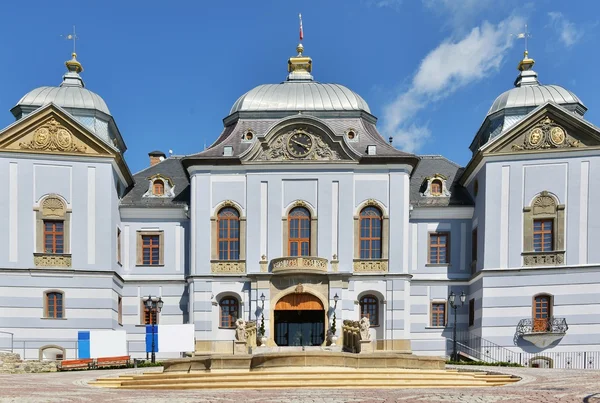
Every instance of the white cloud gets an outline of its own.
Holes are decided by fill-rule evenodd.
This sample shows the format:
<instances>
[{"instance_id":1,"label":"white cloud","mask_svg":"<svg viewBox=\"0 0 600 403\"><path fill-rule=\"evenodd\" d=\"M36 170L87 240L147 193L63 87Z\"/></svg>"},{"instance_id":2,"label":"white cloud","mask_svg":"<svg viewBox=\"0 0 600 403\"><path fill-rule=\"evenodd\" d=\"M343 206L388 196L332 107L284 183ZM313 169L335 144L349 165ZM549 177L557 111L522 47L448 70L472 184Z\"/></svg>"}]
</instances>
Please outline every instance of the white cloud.
<instances>
[{"instance_id":1,"label":"white cloud","mask_svg":"<svg viewBox=\"0 0 600 403\"><path fill-rule=\"evenodd\" d=\"M480 26L475 28L461 39L455 40L447 39L425 56L413 78L409 88L384 107L383 118L383 131L385 135L394 137L394 144L404 150L410 152L417 152L431 134L427 126L418 126L413 120L417 113L432 103L441 100L464 86L475 83L488 76L500 67L508 50L513 45L511 33L518 32L525 22L521 17L512 16L495 25L485 22Z\"/></svg>"},{"instance_id":2,"label":"white cloud","mask_svg":"<svg viewBox=\"0 0 600 403\"><path fill-rule=\"evenodd\" d=\"M576 28L575 24L566 19L562 13L558 12L549 12L548 15L550 19L550 25L556 32L559 36L560 41L567 47L571 47L573 45L581 39L583 35L583 29Z\"/></svg>"},{"instance_id":3,"label":"white cloud","mask_svg":"<svg viewBox=\"0 0 600 403\"><path fill-rule=\"evenodd\" d=\"M452 26L453 29L459 32L463 30L465 26L471 26L470 22L482 12L492 7L498 7L497 1L491 0L422 0L423 5L437 14L443 16L447 19L448 24Z\"/></svg>"}]
</instances>

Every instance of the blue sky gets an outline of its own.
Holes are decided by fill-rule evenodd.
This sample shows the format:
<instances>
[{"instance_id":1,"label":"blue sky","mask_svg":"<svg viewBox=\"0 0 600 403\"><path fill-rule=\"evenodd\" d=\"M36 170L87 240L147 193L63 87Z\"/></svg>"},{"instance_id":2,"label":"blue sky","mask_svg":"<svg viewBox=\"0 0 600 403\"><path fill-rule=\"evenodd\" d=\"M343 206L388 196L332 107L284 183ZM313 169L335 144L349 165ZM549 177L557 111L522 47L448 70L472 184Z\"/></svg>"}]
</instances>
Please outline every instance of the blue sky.
<instances>
[{"instance_id":1,"label":"blue sky","mask_svg":"<svg viewBox=\"0 0 600 403\"><path fill-rule=\"evenodd\" d=\"M496 96L512 87L525 44L510 35L522 31L526 22L532 34L528 47L541 83L562 85L576 93L589 109L585 118L600 126L600 85L596 65L600 63L598 51L600 3L592 1L564 2L544 0L534 2L481 0L411 0L227 1L214 2L194 1L36 1L3 4L0 39L0 124L3 128L14 121L9 111L27 91L42 85L58 85L65 70L63 62L70 57L71 43L59 37L77 26L79 58L85 69L82 75L87 88L101 95L106 101L128 146L126 158L133 173L148 165L147 152L157 149L181 155L193 153L210 144L222 130L222 120L238 97L258 84L282 82L286 75L286 64L298 41L298 12L303 13L305 53L313 58L313 75L317 81L344 84L360 94L369 104L372 112L379 118L378 128L386 138L393 134L397 147L421 154L442 154L464 166L470 158L468 146Z\"/></svg>"}]
</instances>

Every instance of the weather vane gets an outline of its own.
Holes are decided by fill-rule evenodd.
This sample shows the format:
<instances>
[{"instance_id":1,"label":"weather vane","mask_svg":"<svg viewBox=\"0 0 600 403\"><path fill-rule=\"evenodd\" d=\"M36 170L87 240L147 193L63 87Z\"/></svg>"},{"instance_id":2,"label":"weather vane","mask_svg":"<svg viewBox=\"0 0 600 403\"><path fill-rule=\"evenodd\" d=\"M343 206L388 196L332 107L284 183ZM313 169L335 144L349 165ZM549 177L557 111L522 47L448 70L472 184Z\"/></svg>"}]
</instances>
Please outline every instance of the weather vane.
<instances>
[{"instance_id":1,"label":"weather vane","mask_svg":"<svg viewBox=\"0 0 600 403\"><path fill-rule=\"evenodd\" d=\"M68 40L72 40L73 42L73 53L76 53L76 40L80 39L79 38L76 33L75 26L74 24L73 28L73 32L72 34L62 35L60 36Z\"/></svg>"},{"instance_id":2,"label":"weather vane","mask_svg":"<svg viewBox=\"0 0 600 403\"><path fill-rule=\"evenodd\" d=\"M519 39L524 39L525 41L525 52L528 52L528 38L531 38L531 34L529 33L527 24L525 24L525 31L521 33L516 34L516 38Z\"/></svg>"}]
</instances>

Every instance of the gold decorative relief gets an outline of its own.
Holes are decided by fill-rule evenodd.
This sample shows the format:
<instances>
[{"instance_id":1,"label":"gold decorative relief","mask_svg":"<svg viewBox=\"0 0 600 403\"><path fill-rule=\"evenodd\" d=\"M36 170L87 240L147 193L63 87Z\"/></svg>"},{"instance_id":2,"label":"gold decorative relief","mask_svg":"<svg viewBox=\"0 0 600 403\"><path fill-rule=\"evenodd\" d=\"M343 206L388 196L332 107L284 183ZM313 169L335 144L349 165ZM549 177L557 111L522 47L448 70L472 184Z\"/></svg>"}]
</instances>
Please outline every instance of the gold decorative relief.
<instances>
[{"instance_id":1,"label":"gold decorative relief","mask_svg":"<svg viewBox=\"0 0 600 403\"><path fill-rule=\"evenodd\" d=\"M327 272L327 266L328 262L327 259L318 257L284 257L271 260L272 273L290 270L310 271Z\"/></svg>"},{"instance_id":2,"label":"gold decorative relief","mask_svg":"<svg viewBox=\"0 0 600 403\"><path fill-rule=\"evenodd\" d=\"M533 128L526 134L522 145L514 144L511 147L513 151L546 149L557 148L580 147L581 145L580 141L572 139L566 133L565 129L555 124L549 117L545 117Z\"/></svg>"},{"instance_id":3,"label":"gold decorative relief","mask_svg":"<svg viewBox=\"0 0 600 403\"><path fill-rule=\"evenodd\" d=\"M554 214L556 209L556 203L553 197L550 196L547 191L543 191L535 200L532 207L532 211L533 215L546 214Z\"/></svg>"},{"instance_id":4,"label":"gold decorative relief","mask_svg":"<svg viewBox=\"0 0 600 403\"><path fill-rule=\"evenodd\" d=\"M302 160L313 160L322 161L341 160L340 156L337 151L333 150L320 136L315 135L306 129L299 128L278 136L266 149L262 151L257 160L281 161Z\"/></svg>"},{"instance_id":5,"label":"gold decorative relief","mask_svg":"<svg viewBox=\"0 0 600 403\"><path fill-rule=\"evenodd\" d=\"M71 267L71 254L56 254L38 253L34 253L34 265L37 267L60 267L67 268Z\"/></svg>"},{"instance_id":6,"label":"gold decorative relief","mask_svg":"<svg viewBox=\"0 0 600 403\"><path fill-rule=\"evenodd\" d=\"M226 274L237 274L246 272L245 261L211 261L211 273Z\"/></svg>"},{"instance_id":7,"label":"gold decorative relief","mask_svg":"<svg viewBox=\"0 0 600 403\"><path fill-rule=\"evenodd\" d=\"M19 147L22 149L36 150L41 151L51 151L85 153L87 147L83 144L79 144L70 131L59 123L55 118L51 118L40 127L37 128L33 134L33 138L28 142L19 143Z\"/></svg>"},{"instance_id":8,"label":"gold decorative relief","mask_svg":"<svg viewBox=\"0 0 600 403\"><path fill-rule=\"evenodd\" d=\"M386 272L388 271L388 260L354 260L353 267L353 272L363 273Z\"/></svg>"}]
</instances>

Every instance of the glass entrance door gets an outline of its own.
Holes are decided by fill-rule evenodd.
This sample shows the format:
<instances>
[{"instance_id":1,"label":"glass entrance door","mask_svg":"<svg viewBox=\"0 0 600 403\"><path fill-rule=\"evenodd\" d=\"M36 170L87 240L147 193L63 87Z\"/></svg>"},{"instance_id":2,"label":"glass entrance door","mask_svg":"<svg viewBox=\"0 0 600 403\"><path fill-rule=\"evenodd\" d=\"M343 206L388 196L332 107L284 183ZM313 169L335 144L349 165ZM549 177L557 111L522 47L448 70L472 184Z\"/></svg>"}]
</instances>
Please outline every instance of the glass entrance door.
<instances>
[{"instance_id":1,"label":"glass entrance door","mask_svg":"<svg viewBox=\"0 0 600 403\"><path fill-rule=\"evenodd\" d=\"M324 320L325 314L324 310L274 310L275 328L275 341L278 346L320 346L324 341Z\"/></svg>"}]
</instances>

